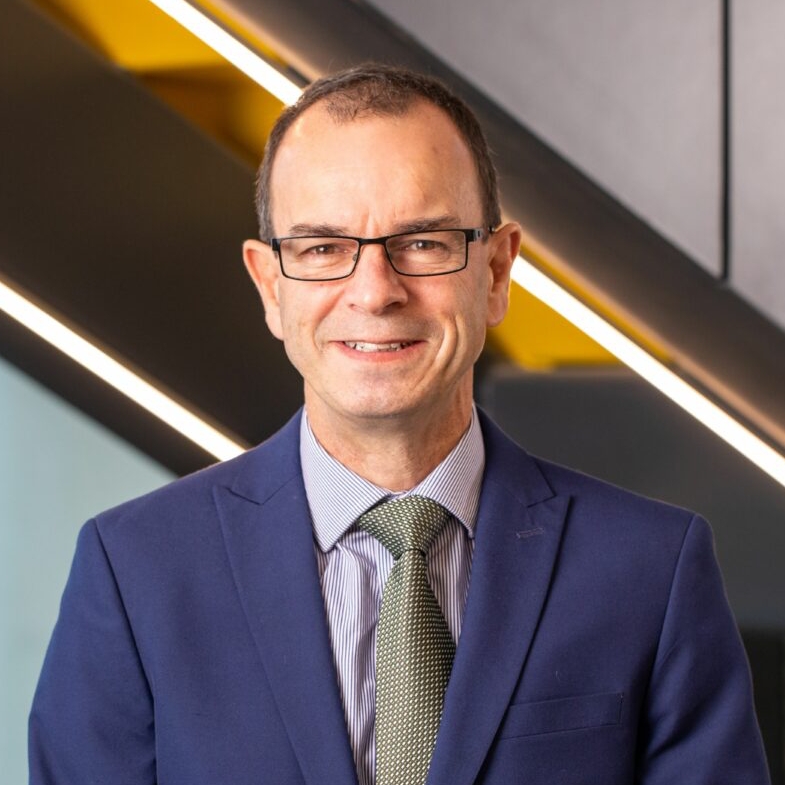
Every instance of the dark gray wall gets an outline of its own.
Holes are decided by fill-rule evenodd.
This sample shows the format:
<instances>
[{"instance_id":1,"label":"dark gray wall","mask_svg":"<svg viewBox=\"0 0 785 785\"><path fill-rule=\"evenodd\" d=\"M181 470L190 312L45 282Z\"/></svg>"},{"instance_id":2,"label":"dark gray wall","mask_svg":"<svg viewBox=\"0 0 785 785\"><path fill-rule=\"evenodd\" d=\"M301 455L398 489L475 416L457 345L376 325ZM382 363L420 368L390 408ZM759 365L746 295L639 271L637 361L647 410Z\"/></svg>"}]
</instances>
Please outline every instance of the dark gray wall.
<instances>
[{"instance_id":1,"label":"dark gray wall","mask_svg":"<svg viewBox=\"0 0 785 785\"><path fill-rule=\"evenodd\" d=\"M301 401L301 380L286 359L281 345L265 327L261 305L241 261L241 243L258 232L252 203L254 171L155 98L138 81L111 65L26 2L2 0L0 9L0 148L4 159L0 192L0 276L23 290L183 401L249 442L261 440L283 424ZM0 353L179 474L203 466L212 458L7 318L0 314Z\"/></svg>"}]
</instances>

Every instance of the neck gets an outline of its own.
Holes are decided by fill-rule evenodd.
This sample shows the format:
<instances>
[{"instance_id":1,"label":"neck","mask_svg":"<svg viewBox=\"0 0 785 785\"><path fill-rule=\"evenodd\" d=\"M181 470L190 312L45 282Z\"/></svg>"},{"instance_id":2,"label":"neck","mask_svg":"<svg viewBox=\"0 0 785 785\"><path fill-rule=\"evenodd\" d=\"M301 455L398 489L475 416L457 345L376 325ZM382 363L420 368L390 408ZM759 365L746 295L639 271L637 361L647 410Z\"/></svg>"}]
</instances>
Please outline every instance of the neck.
<instances>
[{"instance_id":1,"label":"neck","mask_svg":"<svg viewBox=\"0 0 785 785\"><path fill-rule=\"evenodd\" d=\"M379 486L395 492L409 490L423 480L453 449L469 426L471 415L471 398L465 404L437 417L420 412L407 418L393 417L359 421L355 418L323 418L319 407L306 406L311 429L323 448L337 460L360 476Z\"/></svg>"}]
</instances>

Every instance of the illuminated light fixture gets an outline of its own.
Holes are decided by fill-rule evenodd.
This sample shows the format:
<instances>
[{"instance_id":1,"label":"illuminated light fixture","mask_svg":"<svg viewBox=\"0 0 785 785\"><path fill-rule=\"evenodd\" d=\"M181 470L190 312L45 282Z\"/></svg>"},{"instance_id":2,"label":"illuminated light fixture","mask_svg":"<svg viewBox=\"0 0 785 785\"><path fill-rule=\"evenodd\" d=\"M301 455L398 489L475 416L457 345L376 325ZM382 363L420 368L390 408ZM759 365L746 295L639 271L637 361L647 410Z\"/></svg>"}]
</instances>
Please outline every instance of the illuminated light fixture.
<instances>
[{"instance_id":1,"label":"illuminated light fixture","mask_svg":"<svg viewBox=\"0 0 785 785\"><path fill-rule=\"evenodd\" d=\"M262 87L286 105L293 104L302 93L302 89L277 70L258 54L222 27L206 13L186 0L149 0L155 5Z\"/></svg>"},{"instance_id":2,"label":"illuminated light fixture","mask_svg":"<svg viewBox=\"0 0 785 785\"><path fill-rule=\"evenodd\" d=\"M132 400L219 460L224 460L235 456L246 450L244 446L232 440L172 399L8 286L0 280L0 309L40 337Z\"/></svg>"},{"instance_id":3,"label":"illuminated light fixture","mask_svg":"<svg viewBox=\"0 0 785 785\"><path fill-rule=\"evenodd\" d=\"M564 317L717 435L741 453L760 469L785 487L785 458L721 408L710 400L543 273L520 255L513 265L512 278L516 283Z\"/></svg>"}]
</instances>

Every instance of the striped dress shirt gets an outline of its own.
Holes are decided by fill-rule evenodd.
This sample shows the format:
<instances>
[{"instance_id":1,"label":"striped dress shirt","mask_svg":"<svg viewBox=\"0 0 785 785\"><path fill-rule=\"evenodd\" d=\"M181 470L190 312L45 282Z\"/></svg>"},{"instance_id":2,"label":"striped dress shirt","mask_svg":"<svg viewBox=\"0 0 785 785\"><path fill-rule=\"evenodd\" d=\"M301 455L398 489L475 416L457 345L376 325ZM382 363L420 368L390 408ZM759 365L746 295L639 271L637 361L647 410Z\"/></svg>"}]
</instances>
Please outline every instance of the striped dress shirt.
<instances>
[{"instance_id":1,"label":"striped dress shirt","mask_svg":"<svg viewBox=\"0 0 785 785\"><path fill-rule=\"evenodd\" d=\"M451 513L451 517L428 551L428 578L454 640L458 642L470 577L474 534L485 456L479 421L474 407L469 427L451 453L417 486L403 493L394 493L364 480L328 454L315 438L304 413L301 424L300 449L303 478L313 523L317 561L336 671L350 740L360 785L375 785L375 659L376 633L383 588L394 562L391 554L371 535L354 527L360 515L383 499L419 494L438 502Z\"/></svg>"}]
</instances>

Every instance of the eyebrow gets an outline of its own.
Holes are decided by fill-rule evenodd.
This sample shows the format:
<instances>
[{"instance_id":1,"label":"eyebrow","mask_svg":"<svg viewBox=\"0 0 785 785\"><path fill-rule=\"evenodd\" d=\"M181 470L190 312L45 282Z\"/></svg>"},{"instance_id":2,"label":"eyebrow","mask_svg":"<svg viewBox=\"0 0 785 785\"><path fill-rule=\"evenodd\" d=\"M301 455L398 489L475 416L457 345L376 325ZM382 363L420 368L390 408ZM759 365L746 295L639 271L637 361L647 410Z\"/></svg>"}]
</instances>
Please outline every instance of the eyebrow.
<instances>
[{"instance_id":1,"label":"eyebrow","mask_svg":"<svg viewBox=\"0 0 785 785\"><path fill-rule=\"evenodd\" d=\"M394 225L391 234L414 233L446 228L456 228L460 222L456 215L445 214L437 217L416 219ZM324 223L298 223L290 226L286 236L313 236L317 237L350 236L347 227Z\"/></svg>"}]
</instances>

